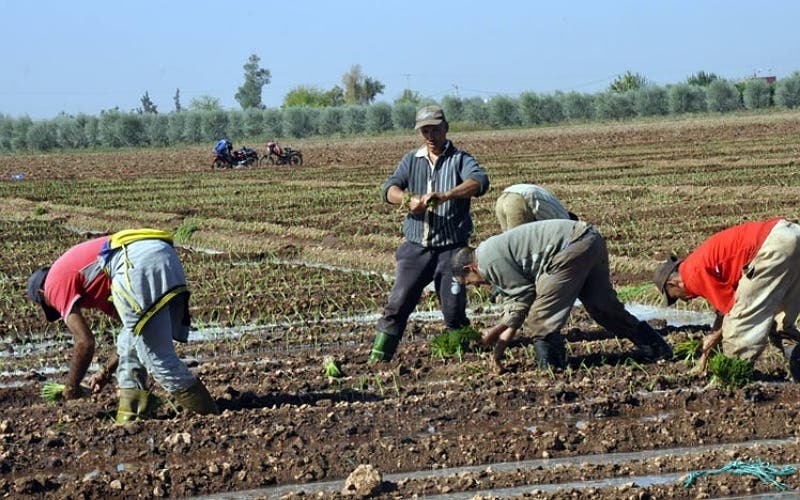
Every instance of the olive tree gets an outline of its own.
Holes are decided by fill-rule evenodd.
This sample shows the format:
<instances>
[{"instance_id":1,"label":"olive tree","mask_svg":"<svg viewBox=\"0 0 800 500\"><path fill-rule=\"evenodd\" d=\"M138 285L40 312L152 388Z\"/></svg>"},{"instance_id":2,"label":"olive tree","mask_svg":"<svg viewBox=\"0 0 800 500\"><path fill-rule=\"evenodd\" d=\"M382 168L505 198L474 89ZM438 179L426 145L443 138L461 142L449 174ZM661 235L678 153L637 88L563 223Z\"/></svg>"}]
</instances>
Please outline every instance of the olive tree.
<instances>
[{"instance_id":1,"label":"olive tree","mask_svg":"<svg viewBox=\"0 0 800 500\"><path fill-rule=\"evenodd\" d=\"M634 108L638 116L649 116L666 115L669 111L669 105L667 91L664 87L658 86L650 86L636 90L633 92Z\"/></svg>"},{"instance_id":2,"label":"olive tree","mask_svg":"<svg viewBox=\"0 0 800 500\"><path fill-rule=\"evenodd\" d=\"M449 95L445 95L441 100L441 106L448 121L454 122L462 120L464 108L462 100L460 98Z\"/></svg>"},{"instance_id":3,"label":"olive tree","mask_svg":"<svg viewBox=\"0 0 800 500\"><path fill-rule=\"evenodd\" d=\"M782 79L777 82L774 98L775 104L787 108L795 108L800 106L800 72L794 72L791 76Z\"/></svg>"},{"instance_id":4,"label":"olive tree","mask_svg":"<svg viewBox=\"0 0 800 500\"><path fill-rule=\"evenodd\" d=\"M771 86L764 80L760 78L756 78L745 81L744 87L742 95L745 108L750 109L758 109L770 107L772 98L771 94L772 92Z\"/></svg>"},{"instance_id":5,"label":"olive tree","mask_svg":"<svg viewBox=\"0 0 800 500\"><path fill-rule=\"evenodd\" d=\"M405 101L396 103L392 110L392 121L397 129L409 130L414 128L415 124L416 111L417 105L412 102ZM445 116L450 119L445 111Z\"/></svg>"},{"instance_id":6,"label":"olive tree","mask_svg":"<svg viewBox=\"0 0 800 500\"><path fill-rule=\"evenodd\" d=\"M636 113L634 105L633 91L621 92L608 91L597 95L595 101L595 117L602 120L621 120L627 118L633 117Z\"/></svg>"},{"instance_id":7,"label":"olive tree","mask_svg":"<svg viewBox=\"0 0 800 500\"><path fill-rule=\"evenodd\" d=\"M562 95L561 94L560 99L563 111L567 119L574 120L590 120L594 118L595 106L594 102L596 98L592 95L573 91Z\"/></svg>"},{"instance_id":8,"label":"olive tree","mask_svg":"<svg viewBox=\"0 0 800 500\"><path fill-rule=\"evenodd\" d=\"M707 110L706 99L706 92L704 87L684 83L680 83L669 87L668 92L670 113L675 114L701 112Z\"/></svg>"},{"instance_id":9,"label":"olive tree","mask_svg":"<svg viewBox=\"0 0 800 500\"><path fill-rule=\"evenodd\" d=\"M366 110L364 106L348 106L344 108L343 124L343 128L346 133L351 134L357 134L365 132L366 114Z\"/></svg>"},{"instance_id":10,"label":"olive tree","mask_svg":"<svg viewBox=\"0 0 800 500\"><path fill-rule=\"evenodd\" d=\"M719 112L723 113L733 111L740 108L741 103L739 93L734 84L728 80L722 79L716 79L707 85L707 107L708 111Z\"/></svg>"},{"instance_id":11,"label":"olive tree","mask_svg":"<svg viewBox=\"0 0 800 500\"><path fill-rule=\"evenodd\" d=\"M367 107L366 120L366 131L370 133L379 133L384 132L393 128L392 115L392 109L390 105L384 102L380 102Z\"/></svg>"},{"instance_id":12,"label":"olive tree","mask_svg":"<svg viewBox=\"0 0 800 500\"><path fill-rule=\"evenodd\" d=\"M319 120L318 129L320 134L329 136L343 133L343 126L344 108L339 106L335 107L327 107L322 109Z\"/></svg>"}]
</instances>

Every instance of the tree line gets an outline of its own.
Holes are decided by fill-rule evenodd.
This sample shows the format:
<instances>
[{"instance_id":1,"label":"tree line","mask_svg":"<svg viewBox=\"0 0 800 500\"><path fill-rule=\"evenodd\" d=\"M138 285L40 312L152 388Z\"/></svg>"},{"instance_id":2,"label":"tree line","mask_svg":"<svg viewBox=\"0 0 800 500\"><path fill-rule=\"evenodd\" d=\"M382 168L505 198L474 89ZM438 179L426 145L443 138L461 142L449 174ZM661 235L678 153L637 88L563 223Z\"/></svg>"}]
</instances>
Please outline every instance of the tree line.
<instances>
[{"instance_id":1,"label":"tree line","mask_svg":"<svg viewBox=\"0 0 800 500\"><path fill-rule=\"evenodd\" d=\"M196 103L187 110L180 108L178 91L175 97L176 111L160 115L146 93L142 100L143 108L129 112L105 110L99 116L62 114L52 119L34 120L27 117L14 118L0 114L0 152L45 151L60 149L137 147L211 143L224 136L236 142L268 138L301 138L315 135L330 136L346 136L383 133L394 129L413 130L415 113L419 106L436 102L407 89L392 105L364 98L360 101L354 97L359 91L376 94L383 91L382 83L364 76L359 67L350 68L354 86L340 90L343 97L350 91L349 104L338 101L293 105L287 101L282 108L266 108L260 104L260 89L269 79L269 73L259 73L258 62L250 59L252 80L246 79L237 96L244 109L225 111L211 103L204 107ZM792 109L800 106L800 71L772 83L758 77L734 82L701 72L681 83L662 86L652 84L640 75L629 72L616 78L606 91L596 93L558 92L547 94L524 92L517 97L498 95L488 99L447 95L439 101L452 125L467 128L496 128L553 124L568 121L610 121L638 117L695 113L725 113L744 109L751 110L775 107Z\"/></svg>"}]
</instances>

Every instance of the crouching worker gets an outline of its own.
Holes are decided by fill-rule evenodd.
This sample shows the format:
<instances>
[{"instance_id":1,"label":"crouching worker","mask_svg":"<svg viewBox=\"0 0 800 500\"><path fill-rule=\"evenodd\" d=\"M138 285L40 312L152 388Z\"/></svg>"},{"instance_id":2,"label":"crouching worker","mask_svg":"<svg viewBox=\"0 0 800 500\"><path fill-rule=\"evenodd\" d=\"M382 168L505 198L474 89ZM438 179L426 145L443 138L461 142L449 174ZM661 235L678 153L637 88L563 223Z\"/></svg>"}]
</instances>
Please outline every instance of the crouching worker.
<instances>
[{"instance_id":1,"label":"crouching worker","mask_svg":"<svg viewBox=\"0 0 800 500\"><path fill-rule=\"evenodd\" d=\"M794 382L800 382L800 350L796 349L800 334L795 324L800 308L800 225L781 218L737 225L714 234L683 260L672 257L659 265L652 279L669 306L679 300L688 301L700 296L704 298L717 310L717 318L711 332L703 342L703 354L696 368L703 372L710 353L721 341L723 354L753 362L764 351L770 341L782 349L789 364L789 369Z\"/></svg>"},{"instance_id":2,"label":"crouching worker","mask_svg":"<svg viewBox=\"0 0 800 500\"><path fill-rule=\"evenodd\" d=\"M190 324L188 307L189 293L183 268L168 232L150 229L133 229L86 241L71 248L50 266L36 270L29 279L28 292L30 298L41 306L48 322L62 318L74 338L74 351L63 397L68 400L82 397L81 383L94 356L95 344L93 333L83 314L82 309L98 309L121 320L122 327L117 339L117 355L108 362L105 368L88 379L87 386L97 393L109 382L112 371L116 369L120 397L116 418L119 424L147 416L149 393L147 382L148 373L187 410L201 414L218 413L217 405L202 382L194 376L176 354L172 339L183 342L187 341Z\"/></svg>"},{"instance_id":3,"label":"crouching worker","mask_svg":"<svg viewBox=\"0 0 800 500\"><path fill-rule=\"evenodd\" d=\"M452 258L452 272L461 282L470 285L491 284L497 286L505 297L503 316L499 324L482 332L482 342L486 345L495 344L494 361L496 368L503 372L503 352L523 324L533 339L538 367L542 369L562 369L567 366L565 343L560 331L565 324L575 300L579 299L594 320L614 335L627 338L637 346L643 355L653 360L672 356L672 350L668 343L646 323L640 321L624 309L610 282L608 257L605 240L594 227L584 222L568 220L548 220L524 224L485 241L476 248L463 247Z\"/></svg>"}]
</instances>

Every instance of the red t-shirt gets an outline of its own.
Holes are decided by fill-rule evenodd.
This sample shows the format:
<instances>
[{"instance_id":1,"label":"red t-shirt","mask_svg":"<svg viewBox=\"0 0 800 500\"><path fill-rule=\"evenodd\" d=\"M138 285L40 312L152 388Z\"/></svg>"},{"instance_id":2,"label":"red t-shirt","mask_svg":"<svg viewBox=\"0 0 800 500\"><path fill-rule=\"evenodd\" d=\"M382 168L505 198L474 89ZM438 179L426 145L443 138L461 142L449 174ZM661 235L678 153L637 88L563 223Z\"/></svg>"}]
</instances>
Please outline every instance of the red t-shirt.
<instances>
[{"instance_id":1,"label":"red t-shirt","mask_svg":"<svg viewBox=\"0 0 800 500\"><path fill-rule=\"evenodd\" d=\"M98 309L117 318L116 311L109 299L111 295L111 281L107 274L97 267L97 258L103 244L107 241L109 237L100 237L80 243L67 251L54 262L47 275L44 285L44 295L48 303L60 313L63 319L76 304L81 308L93 308Z\"/></svg>"},{"instance_id":2,"label":"red t-shirt","mask_svg":"<svg viewBox=\"0 0 800 500\"><path fill-rule=\"evenodd\" d=\"M767 221L746 223L729 228L713 235L688 256L679 266L679 272L686 291L692 297L703 297L722 314L727 314L733 306L735 292L742 275L743 267L753 259L774 226L782 219L776 218Z\"/></svg>"}]
</instances>

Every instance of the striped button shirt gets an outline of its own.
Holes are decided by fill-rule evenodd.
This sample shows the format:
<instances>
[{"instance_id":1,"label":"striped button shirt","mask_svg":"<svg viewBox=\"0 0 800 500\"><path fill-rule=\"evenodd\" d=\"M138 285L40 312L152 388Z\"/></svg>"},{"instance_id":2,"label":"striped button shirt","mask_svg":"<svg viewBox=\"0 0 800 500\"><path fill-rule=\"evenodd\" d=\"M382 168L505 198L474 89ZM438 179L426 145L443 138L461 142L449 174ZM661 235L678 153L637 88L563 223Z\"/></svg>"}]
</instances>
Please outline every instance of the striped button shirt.
<instances>
[{"instance_id":1,"label":"striped button shirt","mask_svg":"<svg viewBox=\"0 0 800 500\"><path fill-rule=\"evenodd\" d=\"M392 175L383 185L383 200L388 202L387 194L390 187L394 185L415 195L422 195L433 192L445 192L454 188L468 179L473 179L481 186L477 196L483 195L489 189L489 179L485 171L470 154L459 150L448 140L435 165L430 162L425 146L406 154L400 162ZM404 236L407 241L426 247L442 247L466 244L473 231L473 226L470 214L470 198L450 200L420 214L407 213L403 227Z\"/></svg>"}]
</instances>

